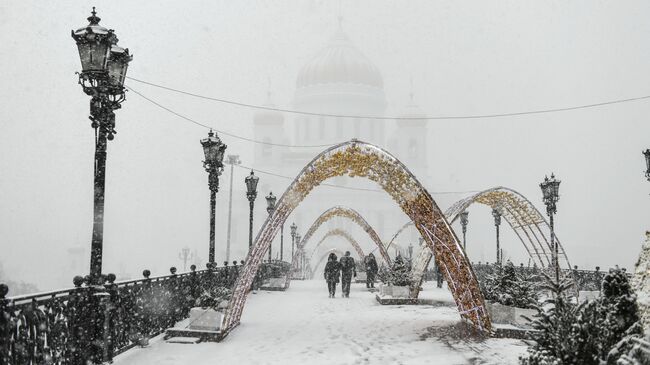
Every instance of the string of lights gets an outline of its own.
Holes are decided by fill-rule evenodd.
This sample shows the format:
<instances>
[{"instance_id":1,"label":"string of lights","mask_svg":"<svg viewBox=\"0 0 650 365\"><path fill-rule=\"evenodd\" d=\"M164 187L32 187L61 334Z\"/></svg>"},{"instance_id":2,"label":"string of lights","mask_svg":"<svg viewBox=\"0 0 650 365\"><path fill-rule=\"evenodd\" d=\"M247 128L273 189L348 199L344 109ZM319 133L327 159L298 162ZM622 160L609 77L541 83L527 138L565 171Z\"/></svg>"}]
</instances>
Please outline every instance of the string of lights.
<instances>
[{"instance_id":1,"label":"string of lights","mask_svg":"<svg viewBox=\"0 0 650 365\"><path fill-rule=\"evenodd\" d=\"M621 99L605 101L596 103L565 107L551 108L535 110L512 112L488 114L462 115L422 116L407 117L401 116L378 116L320 113L303 111L252 104L198 94L150 82L127 76L128 79L133 81L169 91L193 97L236 106L254 109L280 112L294 114L323 117L344 118L369 119L380 120L446 120L469 119L480 119L509 117L560 112L599 107L616 104L650 99L650 95Z\"/></svg>"},{"instance_id":2,"label":"string of lights","mask_svg":"<svg viewBox=\"0 0 650 365\"><path fill-rule=\"evenodd\" d=\"M293 180L295 178L267 171L256 169L248 166L240 165L235 165L235 167L249 171L252 170L255 172L284 179ZM377 189L364 188L356 187L352 187L334 184L326 183L322 183L321 186L325 186L329 187L360 191L375 192L383 193L385 190ZM433 195L465 194L475 193L479 190L472 190L468 191L452 191L428 192Z\"/></svg>"}]
</instances>

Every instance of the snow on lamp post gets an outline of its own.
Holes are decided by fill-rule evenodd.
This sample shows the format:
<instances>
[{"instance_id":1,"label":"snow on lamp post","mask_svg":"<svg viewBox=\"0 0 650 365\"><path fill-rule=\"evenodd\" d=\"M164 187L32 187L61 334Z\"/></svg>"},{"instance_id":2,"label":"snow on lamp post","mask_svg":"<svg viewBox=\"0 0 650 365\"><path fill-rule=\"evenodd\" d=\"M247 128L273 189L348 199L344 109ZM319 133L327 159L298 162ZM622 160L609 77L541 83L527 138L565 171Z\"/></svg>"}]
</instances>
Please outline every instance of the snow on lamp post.
<instances>
[{"instance_id":1,"label":"snow on lamp post","mask_svg":"<svg viewBox=\"0 0 650 365\"><path fill-rule=\"evenodd\" d=\"M460 220L462 228L463 238L463 250L466 251L466 236L468 221L468 214L470 214L466 211L463 211L460 215Z\"/></svg>"},{"instance_id":2,"label":"snow on lamp post","mask_svg":"<svg viewBox=\"0 0 650 365\"><path fill-rule=\"evenodd\" d=\"M269 215L273 215L272 214L275 209L276 199L277 199L273 194L271 191L267 197L266 195L267 207L267 211ZM272 259L272 245L269 245L269 250L268 255L269 253L268 259L270 263Z\"/></svg>"},{"instance_id":3,"label":"snow on lamp post","mask_svg":"<svg viewBox=\"0 0 650 365\"><path fill-rule=\"evenodd\" d=\"M555 178L554 174L552 174L550 180L547 176L540 185L543 195L543 199L550 221L551 240L552 258L553 256L552 264L554 265L556 282L557 280L559 283L559 251L557 242L555 238L554 227L554 215L557 211L556 203L559 201L559 186L561 182Z\"/></svg>"},{"instance_id":4,"label":"snow on lamp post","mask_svg":"<svg viewBox=\"0 0 650 365\"><path fill-rule=\"evenodd\" d=\"M203 165L209 177L208 183L210 192L210 227L209 250L209 254L208 263L215 263L215 246L216 196L219 186L219 177L223 170L223 160L225 151L227 147L214 132L210 130L207 138L201 139L200 142L203 148L205 159Z\"/></svg>"},{"instance_id":5,"label":"snow on lamp post","mask_svg":"<svg viewBox=\"0 0 650 365\"><path fill-rule=\"evenodd\" d=\"M125 98L125 89L123 85L129 62L133 59L128 50L117 46L118 38L113 31L99 25L100 20L93 6L88 25L71 32L72 37L76 43L78 49L82 70L79 74L79 83L86 94L91 96L90 107L90 113L91 127L95 129L94 214L93 229L91 245L90 276L95 284L101 283L103 247L103 234L107 140L114 140L115 128L115 117L114 110L119 109Z\"/></svg>"},{"instance_id":6,"label":"snow on lamp post","mask_svg":"<svg viewBox=\"0 0 650 365\"><path fill-rule=\"evenodd\" d=\"M253 170L251 170L250 175L245 178L245 182L247 190L246 196L249 202L249 252L252 246L253 223L253 214L254 202L257 196L257 191L256 189L259 181L259 177L255 176Z\"/></svg>"},{"instance_id":7,"label":"snow on lamp post","mask_svg":"<svg viewBox=\"0 0 650 365\"><path fill-rule=\"evenodd\" d=\"M650 149L646 149L643 153L645 157L646 165L646 170L645 175L648 181L650 181Z\"/></svg>"},{"instance_id":8,"label":"snow on lamp post","mask_svg":"<svg viewBox=\"0 0 650 365\"><path fill-rule=\"evenodd\" d=\"M502 213L500 207L496 207L492 209L492 214L494 218L494 222L496 229L496 262L497 264L501 264L500 250L500 233L499 228L500 230L501 219Z\"/></svg>"}]
</instances>

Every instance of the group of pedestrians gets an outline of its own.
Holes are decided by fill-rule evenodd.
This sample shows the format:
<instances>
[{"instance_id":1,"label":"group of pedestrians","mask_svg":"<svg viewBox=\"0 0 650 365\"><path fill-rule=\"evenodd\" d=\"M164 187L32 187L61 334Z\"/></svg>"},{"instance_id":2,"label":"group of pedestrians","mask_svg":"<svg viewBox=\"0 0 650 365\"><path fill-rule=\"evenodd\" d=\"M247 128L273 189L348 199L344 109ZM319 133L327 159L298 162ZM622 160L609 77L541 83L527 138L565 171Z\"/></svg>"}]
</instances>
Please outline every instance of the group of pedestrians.
<instances>
[{"instance_id":1,"label":"group of pedestrians","mask_svg":"<svg viewBox=\"0 0 650 365\"><path fill-rule=\"evenodd\" d=\"M334 299L337 285L341 280L342 286L342 293L343 297L349 298L350 288L352 278L357 276L355 260L350 256L350 252L346 251L343 257L339 261L336 254L332 252L328 257L328 261L324 270L324 277L328 285L329 297ZM366 270L366 288L374 288L375 276L378 270L377 264L373 254L371 253L363 259Z\"/></svg>"}]
</instances>

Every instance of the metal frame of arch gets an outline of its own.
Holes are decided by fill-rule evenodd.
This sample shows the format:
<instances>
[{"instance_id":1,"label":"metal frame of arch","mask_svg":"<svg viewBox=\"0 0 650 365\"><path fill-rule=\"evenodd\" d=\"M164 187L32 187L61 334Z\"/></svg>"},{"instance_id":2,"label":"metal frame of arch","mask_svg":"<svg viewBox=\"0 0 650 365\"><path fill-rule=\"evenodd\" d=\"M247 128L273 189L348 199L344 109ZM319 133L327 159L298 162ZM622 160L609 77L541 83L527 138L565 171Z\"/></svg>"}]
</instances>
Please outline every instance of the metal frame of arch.
<instances>
[{"instance_id":1,"label":"metal frame of arch","mask_svg":"<svg viewBox=\"0 0 650 365\"><path fill-rule=\"evenodd\" d=\"M344 238L351 244L357 253L357 254L362 261L365 255L358 242L347 232L339 228L335 228L327 232L321 239L314 247L312 253L310 257L310 262L313 257L316 253L317 248L326 240L331 237L335 237L336 236Z\"/></svg>"},{"instance_id":2,"label":"metal frame of arch","mask_svg":"<svg viewBox=\"0 0 650 365\"><path fill-rule=\"evenodd\" d=\"M334 206L324 212L316 219L298 245L298 247L304 248L311 238L321 225L334 218L337 217L347 218L360 226L370 237L380 250L380 253L385 262L390 266L391 264L391 260L387 251L377 233L369 224L356 210L341 206ZM295 262L299 255L297 251L293 257L292 262Z\"/></svg>"},{"instance_id":3,"label":"metal frame of arch","mask_svg":"<svg viewBox=\"0 0 650 365\"><path fill-rule=\"evenodd\" d=\"M442 268L461 317L483 332L491 330L491 322L478 281L457 237L446 218L432 197L410 171L398 159L379 147L355 139L329 148L318 155L306 165L279 199L273 212L269 215L258 233L234 287L232 297L225 313L222 328L222 337L227 335L239 322L251 284L264 256L280 227L291 213L313 189L327 179L337 176L363 177L376 182L396 203L415 224L428 246L435 254L436 263Z\"/></svg>"},{"instance_id":4,"label":"metal frame of arch","mask_svg":"<svg viewBox=\"0 0 650 365\"><path fill-rule=\"evenodd\" d=\"M550 226L543 215L526 197L514 190L504 187L496 187L482 191L464 199L459 200L446 210L445 214L450 224L457 220L460 214L473 204L478 203L486 205L492 208L501 208L502 216L512 229L534 262L544 268L550 266L552 249L550 241ZM431 250L421 250L413 264L413 277L420 282L424 273L432 256ZM564 261L567 269L572 267L556 233L555 238L558 243L559 262Z\"/></svg>"}]
</instances>

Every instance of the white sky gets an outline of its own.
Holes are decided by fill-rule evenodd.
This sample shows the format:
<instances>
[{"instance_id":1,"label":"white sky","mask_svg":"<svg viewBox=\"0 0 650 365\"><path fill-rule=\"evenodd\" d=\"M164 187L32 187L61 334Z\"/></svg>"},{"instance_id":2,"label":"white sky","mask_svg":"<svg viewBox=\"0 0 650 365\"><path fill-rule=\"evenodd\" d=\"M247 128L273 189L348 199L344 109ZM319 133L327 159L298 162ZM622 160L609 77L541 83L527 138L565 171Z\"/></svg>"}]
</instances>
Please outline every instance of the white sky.
<instances>
[{"instance_id":1,"label":"white sky","mask_svg":"<svg viewBox=\"0 0 650 365\"><path fill-rule=\"evenodd\" d=\"M500 1L342 1L345 31L382 72L391 116L398 112L408 99L409 79L413 77L417 103L431 115L485 114L578 105L650 94L649 2L645 1ZM35 282L43 289L67 285L75 273L66 250L71 247L91 245L93 133L88 118L88 100L75 81L80 62L69 30L86 25L91 3L84 1L49 2L2 0L0 4L0 123L0 259L9 278ZM582 267L622 265L631 268L638 254L644 231L650 228L650 184L644 179L642 150L650 146L650 100L554 114L482 120L432 121L429 128L429 181L424 182L430 191L478 190L500 185L517 189L542 209L538 184L545 174L554 171L562 181L556 228L572 262ZM275 104L290 108L297 72L324 44L336 28L339 1L95 1L103 25L116 30L120 43L135 55L128 75L212 96L263 104L270 77ZM171 265L180 265L177 252L186 244L207 257L207 179L201 167L202 152L198 142L206 130L179 120L132 94L117 113L117 136L109 145L106 201L105 272L122 271L135 275L145 267L160 275ZM132 83L136 89L187 115L233 133L252 137L252 111L187 98ZM491 261L493 233L489 211L472 210L469 236ZM240 153L244 164L250 164L251 144L224 137L230 153ZM245 170L235 174L235 207L248 208L241 191ZM226 217L218 217L217 256L222 257ZM242 231L235 253L245 251L246 219L232 229ZM443 208L461 196L434 196ZM216 204L227 204L226 175ZM279 196L287 182L269 178ZM264 215L262 199L258 199L257 224ZM480 260L479 249L468 250L473 259Z\"/></svg>"}]
</instances>

